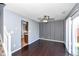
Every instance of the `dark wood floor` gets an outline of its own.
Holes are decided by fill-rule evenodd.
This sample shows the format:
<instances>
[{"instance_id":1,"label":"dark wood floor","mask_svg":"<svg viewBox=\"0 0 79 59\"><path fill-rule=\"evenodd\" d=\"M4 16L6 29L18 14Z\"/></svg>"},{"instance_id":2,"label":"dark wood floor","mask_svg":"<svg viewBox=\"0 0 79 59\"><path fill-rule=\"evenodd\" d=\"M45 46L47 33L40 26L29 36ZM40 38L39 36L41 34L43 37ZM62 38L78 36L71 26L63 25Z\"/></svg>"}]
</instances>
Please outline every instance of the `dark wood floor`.
<instances>
[{"instance_id":1,"label":"dark wood floor","mask_svg":"<svg viewBox=\"0 0 79 59\"><path fill-rule=\"evenodd\" d=\"M43 40L39 40L35 42L28 46L23 47L23 48L16 52L11 55L13 56L65 56L65 47L63 43L54 42L50 41Z\"/></svg>"}]
</instances>

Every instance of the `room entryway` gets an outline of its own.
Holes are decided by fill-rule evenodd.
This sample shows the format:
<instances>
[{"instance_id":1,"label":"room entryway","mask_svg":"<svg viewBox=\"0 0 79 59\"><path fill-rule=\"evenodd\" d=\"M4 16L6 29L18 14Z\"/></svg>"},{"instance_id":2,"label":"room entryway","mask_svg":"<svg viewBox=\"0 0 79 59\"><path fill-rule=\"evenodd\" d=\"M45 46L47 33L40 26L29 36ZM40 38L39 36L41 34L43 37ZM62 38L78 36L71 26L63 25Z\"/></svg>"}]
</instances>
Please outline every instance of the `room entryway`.
<instances>
[{"instance_id":1,"label":"room entryway","mask_svg":"<svg viewBox=\"0 0 79 59\"><path fill-rule=\"evenodd\" d=\"M23 47L27 45L28 45L28 22L27 22L23 20L21 22L21 46Z\"/></svg>"}]
</instances>

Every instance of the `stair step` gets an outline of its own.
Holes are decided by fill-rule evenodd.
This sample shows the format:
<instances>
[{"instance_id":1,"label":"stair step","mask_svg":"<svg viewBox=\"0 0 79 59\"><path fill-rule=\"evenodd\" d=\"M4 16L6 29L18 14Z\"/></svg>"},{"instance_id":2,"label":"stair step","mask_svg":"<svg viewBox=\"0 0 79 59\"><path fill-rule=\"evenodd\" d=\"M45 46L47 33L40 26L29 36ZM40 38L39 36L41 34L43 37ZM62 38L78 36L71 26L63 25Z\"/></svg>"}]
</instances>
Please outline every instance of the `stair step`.
<instances>
[{"instance_id":1,"label":"stair step","mask_svg":"<svg viewBox=\"0 0 79 59\"><path fill-rule=\"evenodd\" d=\"M1 42L0 43L0 56L5 56L4 50Z\"/></svg>"}]
</instances>

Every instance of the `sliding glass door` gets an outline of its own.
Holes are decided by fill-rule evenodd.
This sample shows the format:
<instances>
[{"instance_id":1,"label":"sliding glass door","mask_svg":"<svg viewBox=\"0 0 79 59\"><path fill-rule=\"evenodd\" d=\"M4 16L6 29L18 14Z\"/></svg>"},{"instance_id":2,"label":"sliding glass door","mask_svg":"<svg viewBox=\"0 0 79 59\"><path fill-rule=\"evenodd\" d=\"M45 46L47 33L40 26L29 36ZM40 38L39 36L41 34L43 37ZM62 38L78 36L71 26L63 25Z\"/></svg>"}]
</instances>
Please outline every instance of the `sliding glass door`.
<instances>
[{"instance_id":1,"label":"sliding glass door","mask_svg":"<svg viewBox=\"0 0 79 59\"><path fill-rule=\"evenodd\" d=\"M72 26L72 33L73 31L72 35L73 45L73 55L79 55L79 16L78 16L74 18L72 22L73 23Z\"/></svg>"},{"instance_id":2,"label":"sliding glass door","mask_svg":"<svg viewBox=\"0 0 79 59\"><path fill-rule=\"evenodd\" d=\"M66 20L66 48L69 53L70 54L76 56L78 55L79 57L79 16L78 16L74 18L70 17Z\"/></svg>"}]
</instances>

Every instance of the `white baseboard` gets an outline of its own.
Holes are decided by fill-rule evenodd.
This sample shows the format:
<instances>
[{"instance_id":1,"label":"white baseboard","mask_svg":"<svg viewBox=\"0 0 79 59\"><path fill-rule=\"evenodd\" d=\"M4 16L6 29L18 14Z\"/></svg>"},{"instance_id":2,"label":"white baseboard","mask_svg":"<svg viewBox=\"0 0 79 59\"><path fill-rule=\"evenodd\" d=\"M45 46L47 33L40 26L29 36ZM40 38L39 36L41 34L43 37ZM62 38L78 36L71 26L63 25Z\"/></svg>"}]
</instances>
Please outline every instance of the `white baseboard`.
<instances>
[{"instance_id":1,"label":"white baseboard","mask_svg":"<svg viewBox=\"0 0 79 59\"><path fill-rule=\"evenodd\" d=\"M21 47L11 52L11 54L21 49Z\"/></svg>"},{"instance_id":2,"label":"white baseboard","mask_svg":"<svg viewBox=\"0 0 79 59\"><path fill-rule=\"evenodd\" d=\"M40 38L38 39L44 40L56 42L64 43L64 41L60 41L51 39Z\"/></svg>"},{"instance_id":3,"label":"white baseboard","mask_svg":"<svg viewBox=\"0 0 79 59\"><path fill-rule=\"evenodd\" d=\"M11 52L11 54L23 48L24 47L21 47ZM29 45L35 42L35 41L28 44ZM36 39L36 41L37 41L37 40Z\"/></svg>"},{"instance_id":4,"label":"white baseboard","mask_svg":"<svg viewBox=\"0 0 79 59\"><path fill-rule=\"evenodd\" d=\"M56 42L64 43L64 41L53 40L51 39L40 38L38 39L44 40ZM11 52L11 54L21 49L21 47Z\"/></svg>"}]
</instances>

